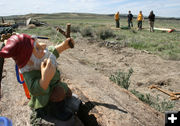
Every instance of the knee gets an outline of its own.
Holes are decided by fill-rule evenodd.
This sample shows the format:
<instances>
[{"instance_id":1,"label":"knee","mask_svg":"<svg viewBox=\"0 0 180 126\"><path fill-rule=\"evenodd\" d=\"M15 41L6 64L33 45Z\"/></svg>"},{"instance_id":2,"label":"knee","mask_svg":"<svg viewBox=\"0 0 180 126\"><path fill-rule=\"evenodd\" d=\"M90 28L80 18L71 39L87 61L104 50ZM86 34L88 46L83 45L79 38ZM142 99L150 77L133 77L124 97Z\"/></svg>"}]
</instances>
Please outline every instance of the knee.
<instances>
[{"instance_id":1,"label":"knee","mask_svg":"<svg viewBox=\"0 0 180 126\"><path fill-rule=\"evenodd\" d=\"M65 91L62 87L58 86L54 88L52 93L50 97L50 101L55 102L59 102L63 100L64 100L64 99L66 95Z\"/></svg>"}]
</instances>

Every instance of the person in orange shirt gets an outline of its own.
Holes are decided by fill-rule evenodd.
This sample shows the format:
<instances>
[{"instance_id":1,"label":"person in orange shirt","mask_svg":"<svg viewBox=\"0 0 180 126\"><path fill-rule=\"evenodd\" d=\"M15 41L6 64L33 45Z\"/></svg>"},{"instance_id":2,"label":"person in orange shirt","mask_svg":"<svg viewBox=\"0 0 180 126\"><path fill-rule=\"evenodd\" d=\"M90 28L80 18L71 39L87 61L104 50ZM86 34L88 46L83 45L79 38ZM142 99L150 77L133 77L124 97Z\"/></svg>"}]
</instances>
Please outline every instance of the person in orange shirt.
<instances>
[{"instance_id":1,"label":"person in orange shirt","mask_svg":"<svg viewBox=\"0 0 180 126\"><path fill-rule=\"evenodd\" d=\"M120 20L119 16L119 12L117 12L114 16L114 17L116 24L116 28L119 28L120 25L119 20Z\"/></svg>"},{"instance_id":2,"label":"person in orange shirt","mask_svg":"<svg viewBox=\"0 0 180 126\"><path fill-rule=\"evenodd\" d=\"M144 19L144 15L143 17L142 11L140 11L137 18L138 24L138 30L142 30L142 22Z\"/></svg>"}]
</instances>

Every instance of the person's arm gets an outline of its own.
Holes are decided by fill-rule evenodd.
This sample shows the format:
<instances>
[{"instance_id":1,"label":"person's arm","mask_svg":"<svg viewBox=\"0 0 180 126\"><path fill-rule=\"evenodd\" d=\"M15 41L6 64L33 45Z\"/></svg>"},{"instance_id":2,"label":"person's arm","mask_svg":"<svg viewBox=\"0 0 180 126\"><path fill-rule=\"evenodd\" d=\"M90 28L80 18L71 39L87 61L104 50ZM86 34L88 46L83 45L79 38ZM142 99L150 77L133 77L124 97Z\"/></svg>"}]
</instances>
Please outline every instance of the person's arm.
<instances>
[{"instance_id":1,"label":"person's arm","mask_svg":"<svg viewBox=\"0 0 180 126\"><path fill-rule=\"evenodd\" d=\"M51 63L49 59L48 59L43 62L42 62L41 66L41 70L39 71L40 70L35 70L28 72L23 73L24 80L27 86L29 91L32 94L30 95L36 96L45 95L43 94L48 94L50 90L49 85L54 76L59 76L59 74L57 72L55 67Z\"/></svg>"},{"instance_id":2,"label":"person's arm","mask_svg":"<svg viewBox=\"0 0 180 126\"><path fill-rule=\"evenodd\" d=\"M41 78L39 82L41 87L45 90L47 89L50 83L50 82L52 79L56 71L56 69L54 65L52 64L50 59L46 59L45 61L41 63Z\"/></svg>"},{"instance_id":3,"label":"person's arm","mask_svg":"<svg viewBox=\"0 0 180 126\"><path fill-rule=\"evenodd\" d=\"M132 22L133 20L133 14L132 16Z\"/></svg>"},{"instance_id":4,"label":"person's arm","mask_svg":"<svg viewBox=\"0 0 180 126\"><path fill-rule=\"evenodd\" d=\"M69 43L70 40L74 46L74 42L72 38L68 38L60 44L56 46L55 47L59 54L65 50L69 48L70 48Z\"/></svg>"},{"instance_id":5,"label":"person's arm","mask_svg":"<svg viewBox=\"0 0 180 126\"><path fill-rule=\"evenodd\" d=\"M40 83L41 75L41 71L37 70L33 70L33 71L23 73L23 77L26 84L31 95L36 96L38 96L46 94L50 91L50 88L49 88L45 90L41 87Z\"/></svg>"},{"instance_id":6,"label":"person's arm","mask_svg":"<svg viewBox=\"0 0 180 126\"><path fill-rule=\"evenodd\" d=\"M138 22L139 15L138 13L137 20Z\"/></svg>"}]
</instances>

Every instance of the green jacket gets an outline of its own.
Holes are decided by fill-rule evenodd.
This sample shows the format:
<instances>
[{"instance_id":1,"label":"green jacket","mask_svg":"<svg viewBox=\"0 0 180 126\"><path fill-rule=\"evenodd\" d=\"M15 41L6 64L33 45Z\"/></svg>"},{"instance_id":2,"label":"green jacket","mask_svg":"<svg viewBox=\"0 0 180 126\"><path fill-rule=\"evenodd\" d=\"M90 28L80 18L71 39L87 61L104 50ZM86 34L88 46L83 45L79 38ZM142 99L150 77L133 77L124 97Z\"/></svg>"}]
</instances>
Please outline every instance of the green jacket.
<instances>
[{"instance_id":1,"label":"green jacket","mask_svg":"<svg viewBox=\"0 0 180 126\"><path fill-rule=\"evenodd\" d=\"M56 72L53 78L50 83L49 87L45 90L42 88L41 87L39 82L41 78L41 71L39 70L34 70L29 72L24 72L23 75L25 83L26 83L30 93L31 98L28 104L30 107L36 109L41 108L46 106L49 101L49 98L54 87L58 85L62 85L64 83L60 82L60 74L59 70L56 70ZM59 56L59 54L55 48L56 47L51 46L47 48L49 49L48 50L53 53L56 57L57 59Z\"/></svg>"}]
</instances>

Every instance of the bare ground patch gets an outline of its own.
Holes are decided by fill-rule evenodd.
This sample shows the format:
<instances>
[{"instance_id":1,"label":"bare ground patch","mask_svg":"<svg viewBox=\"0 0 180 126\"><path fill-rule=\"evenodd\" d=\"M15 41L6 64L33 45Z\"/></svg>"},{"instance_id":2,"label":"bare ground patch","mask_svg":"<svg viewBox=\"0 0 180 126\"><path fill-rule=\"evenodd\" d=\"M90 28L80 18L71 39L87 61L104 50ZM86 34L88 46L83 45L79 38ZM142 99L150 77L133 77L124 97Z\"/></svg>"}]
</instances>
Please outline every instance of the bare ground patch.
<instances>
[{"instance_id":1,"label":"bare ground patch","mask_svg":"<svg viewBox=\"0 0 180 126\"><path fill-rule=\"evenodd\" d=\"M119 69L126 71L131 67L134 71L134 72L131 78L131 82L130 89L135 89L143 93L149 93L154 96L159 95L163 99L168 99L168 96L156 90L149 89L148 86L154 83L160 85L162 88L176 92L180 91L180 86L178 86L180 81L179 76L180 74L179 61L172 61L164 60L155 55L140 51L135 50L131 48L122 48L116 51L103 47L99 47L97 43L89 43L84 39L78 39L75 48L67 51L60 55L60 58L58 59L59 67L65 80L69 85L73 92L79 95L83 102L88 106L86 113L87 117L83 117L91 120L84 122L85 124L92 121L93 125L112 126L127 125L131 126L138 125L150 125L155 126L164 125L164 115L161 113L153 109L136 98L133 94L113 83L109 80L109 76L114 72L115 72ZM5 63L4 70L6 71L2 83L2 92L3 96L0 102L0 115L10 118L15 126L29 125L30 108L27 105L28 100L26 98L22 87L16 80L14 66L14 61L11 59L7 59ZM180 102L176 101L175 106L172 110L179 110Z\"/></svg>"}]
</instances>

